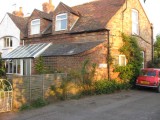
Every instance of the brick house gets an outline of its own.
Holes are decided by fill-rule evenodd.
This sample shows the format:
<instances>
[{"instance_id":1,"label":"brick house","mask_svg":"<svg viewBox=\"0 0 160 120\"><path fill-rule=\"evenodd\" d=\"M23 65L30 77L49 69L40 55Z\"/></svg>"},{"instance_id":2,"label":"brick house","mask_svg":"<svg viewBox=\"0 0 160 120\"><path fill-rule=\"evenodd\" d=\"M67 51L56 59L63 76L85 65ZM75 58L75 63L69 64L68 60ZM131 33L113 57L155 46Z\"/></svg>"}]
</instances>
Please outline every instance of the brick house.
<instances>
[{"instance_id":1,"label":"brick house","mask_svg":"<svg viewBox=\"0 0 160 120\"><path fill-rule=\"evenodd\" d=\"M147 62L152 59L152 49L153 39L152 26L149 21L139 1L140 0L97 0L95 1L76 6L70 7L61 2L55 9L53 12L48 13L40 11L35 9L31 15L28 19L26 29L22 34L26 34L21 39L24 43L25 46L21 46L10 53L4 58L13 60L20 59L22 64L20 66L24 66L24 59L30 59L30 74L35 74L34 67L35 62L34 58L40 55L44 57L44 61L47 68L51 70L59 70L65 72L72 70L77 70L81 68L81 65L84 60L89 59L92 63L96 63L97 67L96 72L98 79L102 77L107 77L108 69L109 68L108 61L106 61L107 55L110 53L115 59L114 63L121 65L126 65L126 60L125 55L121 55L118 50L122 44L121 32L123 33L137 37L139 45L142 49L143 57L144 58L143 67L147 67ZM29 51L34 51L40 43L45 44L41 51L37 51L37 55L33 55L27 56L26 53L22 56L23 52L19 54L17 49L26 49ZM23 71L21 75L24 75L24 68L22 67L20 71ZM110 73L112 78L112 67L110 67ZM111 48L106 47L111 44ZM30 50L30 47L34 49ZM15 55L16 51L18 53Z\"/></svg>"}]
</instances>

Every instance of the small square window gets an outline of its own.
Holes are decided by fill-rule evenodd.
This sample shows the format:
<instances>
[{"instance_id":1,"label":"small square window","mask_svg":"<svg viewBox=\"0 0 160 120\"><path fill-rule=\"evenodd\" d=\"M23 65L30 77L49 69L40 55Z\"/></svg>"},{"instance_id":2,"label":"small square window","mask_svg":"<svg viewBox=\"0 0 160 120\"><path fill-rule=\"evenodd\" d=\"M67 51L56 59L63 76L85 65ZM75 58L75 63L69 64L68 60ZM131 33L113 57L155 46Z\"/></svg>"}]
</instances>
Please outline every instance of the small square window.
<instances>
[{"instance_id":1,"label":"small square window","mask_svg":"<svg viewBox=\"0 0 160 120\"><path fill-rule=\"evenodd\" d=\"M126 64L126 59L125 55L118 55L114 57L114 62L113 63L114 65L125 66Z\"/></svg>"},{"instance_id":2,"label":"small square window","mask_svg":"<svg viewBox=\"0 0 160 120\"><path fill-rule=\"evenodd\" d=\"M4 45L5 49L7 47L12 47L13 43L12 42L12 38L10 37L5 37L4 40Z\"/></svg>"}]
</instances>

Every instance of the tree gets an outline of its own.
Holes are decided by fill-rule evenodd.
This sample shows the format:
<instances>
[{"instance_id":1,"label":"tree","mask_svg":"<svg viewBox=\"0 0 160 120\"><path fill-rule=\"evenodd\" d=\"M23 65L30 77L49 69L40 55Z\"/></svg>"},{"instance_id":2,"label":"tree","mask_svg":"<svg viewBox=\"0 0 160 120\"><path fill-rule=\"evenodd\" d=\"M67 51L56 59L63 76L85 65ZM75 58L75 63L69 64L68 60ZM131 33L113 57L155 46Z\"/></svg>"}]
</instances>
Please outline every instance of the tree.
<instances>
[{"instance_id":1,"label":"tree","mask_svg":"<svg viewBox=\"0 0 160 120\"><path fill-rule=\"evenodd\" d=\"M40 74L44 74L46 71L44 64L43 56L42 58L41 56L37 58L36 59L35 67L36 73Z\"/></svg>"},{"instance_id":2,"label":"tree","mask_svg":"<svg viewBox=\"0 0 160 120\"><path fill-rule=\"evenodd\" d=\"M3 53L0 53L0 78L4 77L5 75L5 74L4 61L2 59L1 54Z\"/></svg>"},{"instance_id":3,"label":"tree","mask_svg":"<svg viewBox=\"0 0 160 120\"><path fill-rule=\"evenodd\" d=\"M156 42L154 44L154 59L160 59L160 35L157 35L156 38Z\"/></svg>"}]
</instances>

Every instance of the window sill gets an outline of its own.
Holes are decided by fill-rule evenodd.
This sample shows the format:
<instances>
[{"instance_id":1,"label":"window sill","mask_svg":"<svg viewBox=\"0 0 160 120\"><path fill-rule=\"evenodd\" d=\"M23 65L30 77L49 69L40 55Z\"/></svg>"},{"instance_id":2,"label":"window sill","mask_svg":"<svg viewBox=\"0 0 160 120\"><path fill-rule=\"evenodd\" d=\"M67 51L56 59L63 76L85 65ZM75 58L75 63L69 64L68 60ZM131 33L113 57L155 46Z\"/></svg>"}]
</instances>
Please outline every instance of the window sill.
<instances>
[{"instance_id":1,"label":"window sill","mask_svg":"<svg viewBox=\"0 0 160 120\"><path fill-rule=\"evenodd\" d=\"M11 73L5 73L8 75L14 75L23 76L21 74Z\"/></svg>"},{"instance_id":2,"label":"window sill","mask_svg":"<svg viewBox=\"0 0 160 120\"><path fill-rule=\"evenodd\" d=\"M6 50L14 48L12 47L6 47L1 50Z\"/></svg>"},{"instance_id":3,"label":"window sill","mask_svg":"<svg viewBox=\"0 0 160 120\"><path fill-rule=\"evenodd\" d=\"M59 30L55 30L55 32L66 31L68 29L61 29Z\"/></svg>"}]
</instances>

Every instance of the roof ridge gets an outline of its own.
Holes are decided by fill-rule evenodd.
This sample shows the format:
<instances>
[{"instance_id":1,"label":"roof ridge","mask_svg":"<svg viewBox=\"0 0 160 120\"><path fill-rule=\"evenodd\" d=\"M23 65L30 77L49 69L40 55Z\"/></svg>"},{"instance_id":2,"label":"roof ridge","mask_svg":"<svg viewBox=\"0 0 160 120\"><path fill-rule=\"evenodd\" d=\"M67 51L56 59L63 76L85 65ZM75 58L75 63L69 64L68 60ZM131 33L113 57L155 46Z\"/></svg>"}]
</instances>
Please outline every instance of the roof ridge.
<instances>
[{"instance_id":1,"label":"roof ridge","mask_svg":"<svg viewBox=\"0 0 160 120\"><path fill-rule=\"evenodd\" d=\"M76 11L71 7L67 5L62 2L59 3L61 4L70 12L78 16L81 14L77 11Z\"/></svg>"}]
</instances>

